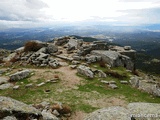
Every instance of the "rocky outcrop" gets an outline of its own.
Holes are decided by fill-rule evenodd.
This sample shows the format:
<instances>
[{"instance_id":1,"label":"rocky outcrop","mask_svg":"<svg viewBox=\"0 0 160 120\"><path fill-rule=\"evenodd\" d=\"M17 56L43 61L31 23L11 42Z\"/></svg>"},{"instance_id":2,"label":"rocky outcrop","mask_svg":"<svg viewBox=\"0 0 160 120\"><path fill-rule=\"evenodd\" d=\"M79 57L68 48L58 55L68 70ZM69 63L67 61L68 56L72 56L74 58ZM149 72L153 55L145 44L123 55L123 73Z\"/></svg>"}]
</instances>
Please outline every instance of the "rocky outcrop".
<instances>
[{"instance_id":1,"label":"rocky outcrop","mask_svg":"<svg viewBox=\"0 0 160 120\"><path fill-rule=\"evenodd\" d=\"M92 56L93 55L97 55L102 57L102 61L108 64L112 67L117 67L121 66L126 68L130 70L134 70L134 64L130 58L124 55L121 55L120 53L113 51L99 50L95 50L91 51Z\"/></svg>"},{"instance_id":2,"label":"rocky outcrop","mask_svg":"<svg viewBox=\"0 0 160 120\"><path fill-rule=\"evenodd\" d=\"M93 50L108 50L108 46L106 42L104 41L94 41L92 44L84 45L80 48L80 51L78 51L78 55L82 56L81 55L83 56L89 54L91 54L89 53Z\"/></svg>"},{"instance_id":3,"label":"rocky outcrop","mask_svg":"<svg viewBox=\"0 0 160 120\"><path fill-rule=\"evenodd\" d=\"M89 67L83 66L85 65L81 65L77 67L77 72L90 78L94 78L94 74Z\"/></svg>"},{"instance_id":4,"label":"rocky outcrop","mask_svg":"<svg viewBox=\"0 0 160 120\"><path fill-rule=\"evenodd\" d=\"M70 38L68 37L63 37L59 38L55 38L54 41L55 45L60 46L65 44L68 43L68 42Z\"/></svg>"},{"instance_id":5,"label":"rocky outcrop","mask_svg":"<svg viewBox=\"0 0 160 120\"><path fill-rule=\"evenodd\" d=\"M0 85L0 90L8 89L9 88L13 87L13 84L11 83L7 83Z\"/></svg>"},{"instance_id":6,"label":"rocky outcrop","mask_svg":"<svg viewBox=\"0 0 160 120\"><path fill-rule=\"evenodd\" d=\"M40 120L42 117L41 112L36 109L35 108L28 105L25 105L27 104L21 102L8 97L6 97L0 96L0 119L2 119L8 116L13 116L17 118L19 120L34 119Z\"/></svg>"},{"instance_id":7,"label":"rocky outcrop","mask_svg":"<svg viewBox=\"0 0 160 120\"><path fill-rule=\"evenodd\" d=\"M135 118L135 120L158 120L160 119L160 104L152 103L130 103L127 107L127 108L130 112L130 116L134 118Z\"/></svg>"},{"instance_id":8,"label":"rocky outcrop","mask_svg":"<svg viewBox=\"0 0 160 120\"><path fill-rule=\"evenodd\" d=\"M122 107L116 106L115 107L113 106L114 107L105 108L98 110L90 114L85 118L83 119L86 120L130 120L130 117L128 116L129 112L128 110Z\"/></svg>"},{"instance_id":9,"label":"rocky outcrop","mask_svg":"<svg viewBox=\"0 0 160 120\"><path fill-rule=\"evenodd\" d=\"M159 96L160 98L160 88L159 83L152 80L145 80L142 78L140 78L136 76L132 77L131 76L130 82L132 86L142 90L146 92L154 95L155 96Z\"/></svg>"},{"instance_id":10,"label":"rocky outcrop","mask_svg":"<svg viewBox=\"0 0 160 120\"><path fill-rule=\"evenodd\" d=\"M126 46L122 47L118 46L111 46L110 49L111 51L115 51L123 55L125 55L129 57L134 61L136 57L136 51L132 49L131 50L131 46Z\"/></svg>"},{"instance_id":11,"label":"rocky outcrop","mask_svg":"<svg viewBox=\"0 0 160 120\"><path fill-rule=\"evenodd\" d=\"M26 78L30 75L31 71L26 69L27 70L20 71L10 75L10 81L16 81Z\"/></svg>"},{"instance_id":12,"label":"rocky outcrop","mask_svg":"<svg viewBox=\"0 0 160 120\"><path fill-rule=\"evenodd\" d=\"M96 112L91 113L84 118L84 120L159 120L160 118L160 104L152 103L131 103L129 104L128 104L127 108L119 107L120 106L115 106L107 108L103 108L95 111Z\"/></svg>"},{"instance_id":13,"label":"rocky outcrop","mask_svg":"<svg viewBox=\"0 0 160 120\"><path fill-rule=\"evenodd\" d=\"M85 59L88 63L92 63L101 61L102 57L100 56L93 55L87 54L89 55L86 55Z\"/></svg>"},{"instance_id":14,"label":"rocky outcrop","mask_svg":"<svg viewBox=\"0 0 160 120\"><path fill-rule=\"evenodd\" d=\"M4 77L0 77L0 85L8 82L8 78Z\"/></svg>"},{"instance_id":15,"label":"rocky outcrop","mask_svg":"<svg viewBox=\"0 0 160 120\"><path fill-rule=\"evenodd\" d=\"M16 58L14 57L18 54L16 53L10 53L12 54L8 54L10 55L4 58L3 57L3 61L7 61L5 62L10 61L14 58Z\"/></svg>"}]
</instances>

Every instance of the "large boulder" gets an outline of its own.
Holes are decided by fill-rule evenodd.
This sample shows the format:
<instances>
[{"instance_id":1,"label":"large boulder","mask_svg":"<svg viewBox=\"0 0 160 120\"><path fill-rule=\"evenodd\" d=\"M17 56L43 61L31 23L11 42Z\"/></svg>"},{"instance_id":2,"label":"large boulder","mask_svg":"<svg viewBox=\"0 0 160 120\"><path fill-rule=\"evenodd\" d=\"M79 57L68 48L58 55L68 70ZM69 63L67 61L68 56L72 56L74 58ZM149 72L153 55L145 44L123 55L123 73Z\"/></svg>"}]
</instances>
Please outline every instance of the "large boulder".
<instances>
[{"instance_id":1,"label":"large boulder","mask_svg":"<svg viewBox=\"0 0 160 120\"><path fill-rule=\"evenodd\" d=\"M155 96L158 96L159 98L160 94L160 88L159 83L154 82L156 81L150 80L152 81L144 80L143 79L136 76L135 76L130 78L130 82L132 86L144 91L151 94Z\"/></svg>"},{"instance_id":2,"label":"large boulder","mask_svg":"<svg viewBox=\"0 0 160 120\"><path fill-rule=\"evenodd\" d=\"M106 72L105 74L102 70L98 70L98 76L101 78L106 78L107 77Z\"/></svg>"},{"instance_id":3,"label":"large boulder","mask_svg":"<svg viewBox=\"0 0 160 120\"><path fill-rule=\"evenodd\" d=\"M8 78L4 77L0 77L0 85L8 82Z\"/></svg>"},{"instance_id":4,"label":"large boulder","mask_svg":"<svg viewBox=\"0 0 160 120\"><path fill-rule=\"evenodd\" d=\"M16 81L26 78L30 75L31 71L27 69L26 70L20 71L10 75L10 81Z\"/></svg>"},{"instance_id":5,"label":"large boulder","mask_svg":"<svg viewBox=\"0 0 160 120\"><path fill-rule=\"evenodd\" d=\"M58 47L52 44L49 44L46 49L47 49L47 51L49 54L52 53L58 52Z\"/></svg>"},{"instance_id":6,"label":"large boulder","mask_svg":"<svg viewBox=\"0 0 160 120\"><path fill-rule=\"evenodd\" d=\"M9 88L13 87L13 84L11 83L7 83L0 85L0 90L8 89Z\"/></svg>"},{"instance_id":7,"label":"large boulder","mask_svg":"<svg viewBox=\"0 0 160 120\"><path fill-rule=\"evenodd\" d=\"M159 96L160 98L160 88L158 84L153 83L149 83L145 80L139 80L139 89L146 91L148 93L152 94L156 96Z\"/></svg>"},{"instance_id":8,"label":"large boulder","mask_svg":"<svg viewBox=\"0 0 160 120\"><path fill-rule=\"evenodd\" d=\"M9 54L7 57L3 58L3 61L7 61L6 62L10 61L14 58L16 57L17 53L14 52L14 53Z\"/></svg>"},{"instance_id":9,"label":"large boulder","mask_svg":"<svg viewBox=\"0 0 160 120\"><path fill-rule=\"evenodd\" d=\"M80 67L79 65L77 69L78 73L79 73L86 76L90 78L94 78L94 74L89 67L83 66L85 65L80 65Z\"/></svg>"},{"instance_id":10,"label":"large boulder","mask_svg":"<svg viewBox=\"0 0 160 120\"><path fill-rule=\"evenodd\" d=\"M127 108L120 107L118 106L114 106L106 108L104 108L97 110L92 113L91 113L84 118L84 120L159 120L160 118L160 104L152 103L129 103L127 107Z\"/></svg>"},{"instance_id":11,"label":"large boulder","mask_svg":"<svg viewBox=\"0 0 160 120\"><path fill-rule=\"evenodd\" d=\"M2 119L3 120L17 120L17 118L13 116L8 116Z\"/></svg>"},{"instance_id":12,"label":"large boulder","mask_svg":"<svg viewBox=\"0 0 160 120\"><path fill-rule=\"evenodd\" d=\"M16 117L19 120L35 119L40 120L42 117L41 112L36 109L35 108L28 105L24 103L13 99L8 97L0 96L0 119L4 118L8 116L12 116L12 115Z\"/></svg>"},{"instance_id":13,"label":"large boulder","mask_svg":"<svg viewBox=\"0 0 160 120\"><path fill-rule=\"evenodd\" d=\"M68 49L69 51L72 50L79 48L83 43L83 40L81 39L69 39L68 45Z\"/></svg>"},{"instance_id":14,"label":"large boulder","mask_svg":"<svg viewBox=\"0 0 160 120\"><path fill-rule=\"evenodd\" d=\"M129 115L128 117L129 112L128 110L122 107L116 106L115 107L113 106L114 107L104 108L100 109L90 114L85 118L83 119L86 120L131 120L130 117Z\"/></svg>"},{"instance_id":15,"label":"large boulder","mask_svg":"<svg viewBox=\"0 0 160 120\"><path fill-rule=\"evenodd\" d=\"M122 55L119 53L114 51L100 50L95 50L91 51L92 56L93 55L97 55L102 57L102 61L103 61L108 64L112 67L117 67L121 66L126 68L130 70L134 70L134 64L130 58L124 55Z\"/></svg>"},{"instance_id":16,"label":"large boulder","mask_svg":"<svg viewBox=\"0 0 160 120\"><path fill-rule=\"evenodd\" d=\"M130 84L134 87L138 88L139 86L139 77L135 76L133 77L131 77L130 80Z\"/></svg>"},{"instance_id":17,"label":"large boulder","mask_svg":"<svg viewBox=\"0 0 160 120\"><path fill-rule=\"evenodd\" d=\"M160 120L160 104L152 103L130 103L127 107L130 112L130 116L134 118L136 119L134 120Z\"/></svg>"}]
</instances>

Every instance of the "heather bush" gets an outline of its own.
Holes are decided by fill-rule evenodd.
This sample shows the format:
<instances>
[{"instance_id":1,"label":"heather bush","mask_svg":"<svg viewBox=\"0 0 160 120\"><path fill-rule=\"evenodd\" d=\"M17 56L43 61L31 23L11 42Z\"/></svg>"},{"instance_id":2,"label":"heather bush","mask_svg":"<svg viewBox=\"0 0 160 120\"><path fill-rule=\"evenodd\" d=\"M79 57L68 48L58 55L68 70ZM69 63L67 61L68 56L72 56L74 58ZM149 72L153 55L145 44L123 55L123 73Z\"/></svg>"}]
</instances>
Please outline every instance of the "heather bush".
<instances>
[{"instance_id":1,"label":"heather bush","mask_svg":"<svg viewBox=\"0 0 160 120\"><path fill-rule=\"evenodd\" d=\"M24 47L24 51L27 52L32 51L36 52L37 51L44 46L42 46L42 45L34 41L30 41L26 43Z\"/></svg>"}]
</instances>

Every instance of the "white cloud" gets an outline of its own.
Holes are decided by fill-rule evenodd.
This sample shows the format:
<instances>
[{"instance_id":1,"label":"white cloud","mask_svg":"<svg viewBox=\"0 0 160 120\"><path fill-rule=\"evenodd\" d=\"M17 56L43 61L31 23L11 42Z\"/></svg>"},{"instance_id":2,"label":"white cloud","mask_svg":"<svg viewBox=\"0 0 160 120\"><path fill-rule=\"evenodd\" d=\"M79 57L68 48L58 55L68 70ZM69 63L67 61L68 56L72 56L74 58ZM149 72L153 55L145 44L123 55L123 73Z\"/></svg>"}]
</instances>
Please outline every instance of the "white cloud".
<instances>
[{"instance_id":1,"label":"white cloud","mask_svg":"<svg viewBox=\"0 0 160 120\"><path fill-rule=\"evenodd\" d=\"M10 26L28 26L28 25L32 26L45 25L54 23L59 22L67 22L84 21L109 22L114 22L120 24L129 24L156 23L160 23L160 18L158 14L160 6L160 4L159 0L111 0L113 1L105 0L0 0L0 25L7 26L7 23L8 22Z\"/></svg>"}]
</instances>

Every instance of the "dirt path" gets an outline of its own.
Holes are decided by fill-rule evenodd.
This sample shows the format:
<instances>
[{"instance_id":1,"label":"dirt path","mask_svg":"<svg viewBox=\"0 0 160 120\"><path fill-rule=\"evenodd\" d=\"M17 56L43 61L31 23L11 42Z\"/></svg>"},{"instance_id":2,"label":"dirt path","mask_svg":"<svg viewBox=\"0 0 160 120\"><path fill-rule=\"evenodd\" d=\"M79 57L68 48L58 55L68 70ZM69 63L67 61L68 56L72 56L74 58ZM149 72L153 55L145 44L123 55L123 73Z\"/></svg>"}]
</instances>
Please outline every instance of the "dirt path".
<instances>
[{"instance_id":1,"label":"dirt path","mask_svg":"<svg viewBox=\"0 0 160 120\"><path fill-rule=\"evenodd\" d=\"M34 71L35 75L34 75L30 78L34 81L38 80L39 79L43 79L47 80L52 79L56 76L54 75L58 75L58 77L63 81L61 81L64 86L73 88L76 85L80 83L81 78L76 75L77 71L76 69L72 69L68 66L63 66L57 69L52 69L48 68L44 69L29 69L33 71Z\"/></svg>"}]
</instances>

